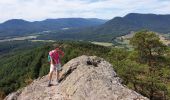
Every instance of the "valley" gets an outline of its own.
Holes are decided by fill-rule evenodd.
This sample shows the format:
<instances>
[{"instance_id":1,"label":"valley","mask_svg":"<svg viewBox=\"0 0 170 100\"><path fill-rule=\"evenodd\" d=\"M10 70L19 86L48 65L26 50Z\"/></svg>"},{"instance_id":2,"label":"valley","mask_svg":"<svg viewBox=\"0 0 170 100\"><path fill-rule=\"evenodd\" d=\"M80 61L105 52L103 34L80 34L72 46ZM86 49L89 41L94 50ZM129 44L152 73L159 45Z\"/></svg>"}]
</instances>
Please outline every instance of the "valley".
<instances>
[{"instance_id":1,"label":"valley","mask_svg":"<svg viewBox=\"0 0 170 100\"><path fill-rule=\"evenodd\" d=\"M128 88L133 90L153 100L166 100L170 99L170 46L170 15L144 14L135 13L131 13L121 17L116 17L110 20L106 20L89 18L70 18L48 19L41 21L37 21L31 22L20 19L12 19L0 24L0 93L0 99L5 97L10 93L15 91L28 85L38 78L48 74L49 70L49 63L47 59L49 51L53 49L53 45L61 45L65 55L62 59L62 65L66 64L67 62L76 57L84 55L91 56L97 56L103 58L110 63L117 74L117 76L121 78L122 84L126 85ZM109 84L113 83L109 81Z\"/></svg>"}]
</instances>

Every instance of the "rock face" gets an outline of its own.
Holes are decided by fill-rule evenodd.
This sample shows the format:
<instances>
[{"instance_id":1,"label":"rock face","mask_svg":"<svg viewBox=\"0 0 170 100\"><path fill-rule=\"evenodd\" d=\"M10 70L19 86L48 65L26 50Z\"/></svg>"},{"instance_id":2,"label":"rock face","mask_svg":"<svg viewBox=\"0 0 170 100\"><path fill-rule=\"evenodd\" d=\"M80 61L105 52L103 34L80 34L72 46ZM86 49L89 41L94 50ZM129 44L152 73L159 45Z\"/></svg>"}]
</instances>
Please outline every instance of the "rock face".
<instances>
[{"instance_id":1,"label":"rock face","mask_svg":"<svg viewBox=\"0 0 170 100\"><path fill-rule=\"evenodd\" d=\"M142 96L134 91L127 88L120 83L120 78L118 77L113 69L111 64L104 60L104 59L93 56L81 56L74 59L73 59L63 66L63 69L60 74L61 78L61 80L60 84L56 85L55 82L55 77L53 77L53 79L52 83L54 83L54 85L50 87L47 87L48 80L48 76L45 76L34 81L28 86L15 92L8 95L5 99L6 100L148 100L148 98Z\"/></svg>"}]
</instances>

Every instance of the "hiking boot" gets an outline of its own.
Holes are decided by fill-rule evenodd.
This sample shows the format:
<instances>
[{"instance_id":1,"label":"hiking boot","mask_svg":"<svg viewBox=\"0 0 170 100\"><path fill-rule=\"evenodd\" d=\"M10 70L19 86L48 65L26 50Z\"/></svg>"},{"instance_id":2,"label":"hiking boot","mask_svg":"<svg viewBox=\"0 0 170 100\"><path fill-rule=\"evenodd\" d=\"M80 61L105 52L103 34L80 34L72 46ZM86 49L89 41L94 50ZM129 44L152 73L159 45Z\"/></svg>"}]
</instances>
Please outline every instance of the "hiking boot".
<instances>
[{"instance_id":1,"label":"hiking boot","mask_svg":"<svg viewBox=\"0 0 170 100\"><path fill-rule=\"evenodd\" d=\"M52 85L52 84L48 84L47 87L53 86Z\"/></svg>"}]
</instances>

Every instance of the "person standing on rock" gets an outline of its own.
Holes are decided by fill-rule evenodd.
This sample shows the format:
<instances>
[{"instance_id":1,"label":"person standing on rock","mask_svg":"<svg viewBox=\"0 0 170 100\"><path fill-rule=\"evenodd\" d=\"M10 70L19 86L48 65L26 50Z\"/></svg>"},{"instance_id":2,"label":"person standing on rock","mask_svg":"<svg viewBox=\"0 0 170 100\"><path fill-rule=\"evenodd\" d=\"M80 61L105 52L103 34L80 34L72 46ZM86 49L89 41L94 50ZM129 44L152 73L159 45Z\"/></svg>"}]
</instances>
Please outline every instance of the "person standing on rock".
<instances>
[{"instance_id":1,"label":"person standing on rock","mask_svg":"<svg viewBox=\"0 0 170 100\"><path fill-rule=\"evenodd\" d=\"M61 50L61 46L55 46L54 45L55 49L50 51L49 53L49 57L47 57L51 60L49 60L50 62L50 66L49 79L48 86L51 86L51 81L53 73L54 72L56 72L57 76L57 80L56 81L58 85L59 81L59 71L62 69L61 66L60 58L64 56L64 52Z\"/></svg>"}]
</instances>

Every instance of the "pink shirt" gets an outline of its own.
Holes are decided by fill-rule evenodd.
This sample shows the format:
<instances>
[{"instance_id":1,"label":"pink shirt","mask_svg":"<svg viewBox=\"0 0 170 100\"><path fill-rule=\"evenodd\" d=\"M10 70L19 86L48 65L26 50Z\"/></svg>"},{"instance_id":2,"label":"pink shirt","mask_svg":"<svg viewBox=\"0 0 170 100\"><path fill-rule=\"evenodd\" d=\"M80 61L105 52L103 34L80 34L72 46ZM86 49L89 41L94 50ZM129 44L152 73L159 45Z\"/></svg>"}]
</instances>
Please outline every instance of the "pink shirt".
<instances>
[{"instance_id":1,"label":"pink shirt","mask_svg":"<svg viewBox=\"0 0 170 100\"><path fill-rule=\"evenodd\" d=\"M59 58L59 53L55 50L53 50L49 52L50 57L53 59L55 64L56 64L60 63Z\"/></svg>"},{"instance_id":2,"label":"pink shirt","mask_svg":"<svg viewBox=\"0 0 170 100\"><path fill-rule=\"evenodd\" d=\"M64 51L63 53L60 49L56 48L56 49L49 52L50 57L54 60L54 64L59 64L60 62L60 57L59 59L61 53L62 58L64 55Z\"/></svg>"}]
</instances>

